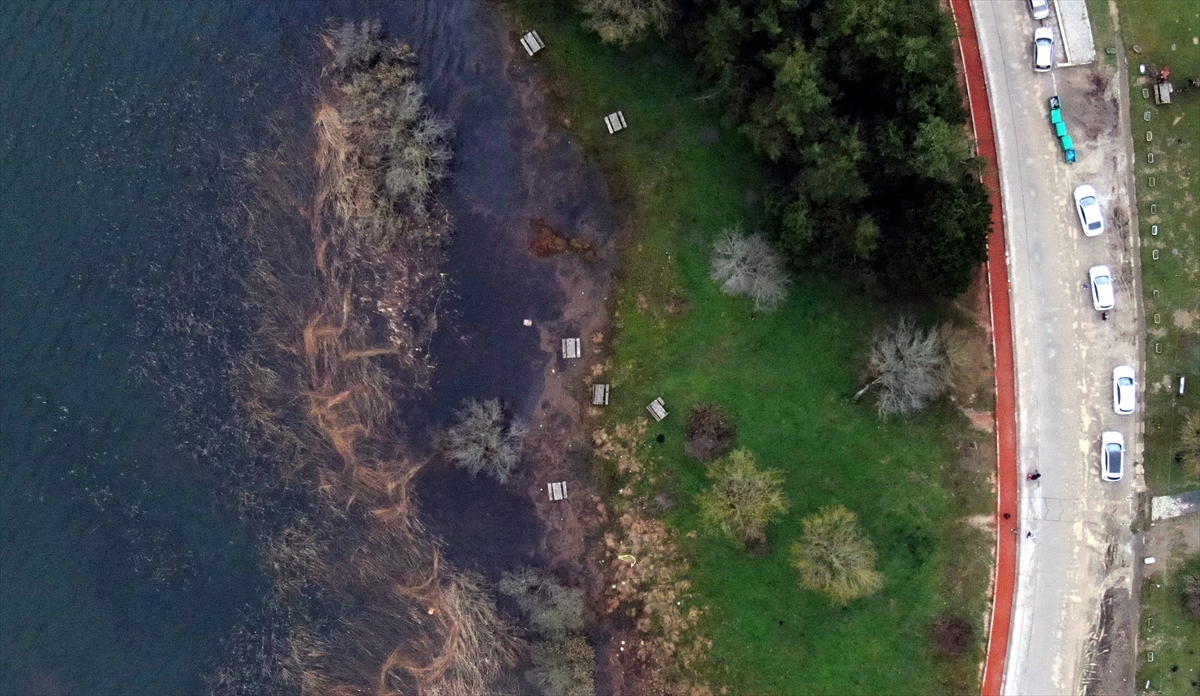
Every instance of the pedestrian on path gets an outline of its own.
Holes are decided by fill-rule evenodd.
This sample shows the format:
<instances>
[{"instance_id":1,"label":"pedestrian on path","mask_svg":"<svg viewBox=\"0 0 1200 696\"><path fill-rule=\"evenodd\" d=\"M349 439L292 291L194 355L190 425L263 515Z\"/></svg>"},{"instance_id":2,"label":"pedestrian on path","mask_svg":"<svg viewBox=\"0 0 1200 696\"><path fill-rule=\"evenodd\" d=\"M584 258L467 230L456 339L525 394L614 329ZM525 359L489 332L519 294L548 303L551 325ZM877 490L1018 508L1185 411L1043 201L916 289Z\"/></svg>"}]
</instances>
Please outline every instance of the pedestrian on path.
<instances>
[{"instance_id":1,"label":"pedestrian on path","mask_svg":"<svg viewBox=\"0 0 1200 696\"><path fill-rule=\"evenodd\" d=\"M1032 481L1036 481L1042 476L1039 471L1035 470L1035 471L1027 475L1027 480Z\"/></svg>"}]
</instances>

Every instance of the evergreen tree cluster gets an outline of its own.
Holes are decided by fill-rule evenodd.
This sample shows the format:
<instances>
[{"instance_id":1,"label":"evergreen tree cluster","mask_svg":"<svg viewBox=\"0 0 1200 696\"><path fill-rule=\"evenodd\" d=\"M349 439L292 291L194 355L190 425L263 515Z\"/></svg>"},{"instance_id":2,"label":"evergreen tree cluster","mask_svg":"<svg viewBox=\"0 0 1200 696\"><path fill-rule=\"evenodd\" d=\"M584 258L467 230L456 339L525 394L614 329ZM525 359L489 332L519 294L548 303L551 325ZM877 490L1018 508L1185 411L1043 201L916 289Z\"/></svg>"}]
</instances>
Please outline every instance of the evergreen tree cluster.
<instances>
[{"instance_id":1,"label":"evergreen tree cluster","mask_svg":"<svg viewBox=\"0 0 1200 696\"><path fill-rule=\"evenodd\" d=\"M716 85L742 129L775 169L778 185L768 200L779 225L779 246L794 264L872 270L902 287L953 297L966 289L974 269L985 260L991 209L966 129L967 113L952 57L953 22L936 0L687 0L678 16L701 69Z\"/></svg>"}]
</instances>

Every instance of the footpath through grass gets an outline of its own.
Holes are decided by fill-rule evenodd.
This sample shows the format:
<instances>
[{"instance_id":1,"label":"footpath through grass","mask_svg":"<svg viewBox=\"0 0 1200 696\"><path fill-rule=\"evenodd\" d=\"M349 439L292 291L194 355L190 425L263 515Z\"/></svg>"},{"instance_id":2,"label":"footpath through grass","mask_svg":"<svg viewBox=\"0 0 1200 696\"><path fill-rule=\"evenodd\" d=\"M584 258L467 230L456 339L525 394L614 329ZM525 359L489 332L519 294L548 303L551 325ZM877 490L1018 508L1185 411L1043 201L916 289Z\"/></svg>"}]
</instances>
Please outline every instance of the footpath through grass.
<instances>
[{"instance_id":1,"label":"footpath through grass","mask_svg":"<svg viewBox=\"0 0 1200 696\"><path fill-rule=\"evenodd\" d=\"M1200 488L1200 472L1177 463L1183 415L1200 407L1200 89L1182 90L1187 78L1200 79L1200 10L1195 2L1184 0L1119 0L1120 23L1130 70L1130 95L1136 163L1136 193L1140 225L1142 282L1145 299L1147 332L1146 417L1146 480L1156 496ZM1176 90L1169 105L1154 104L1152 79L1139 73L1139 64L1146 64L1148 75L1155 67L1170 66ZM1180 375L1187 377L1186 394L1178 395Z\"/></svg>"},{"instance_id":2,"label":"footpath through grass","mask_svg":"<svg viewBox=\"0 0 1200 696\"><path fill-rule=\"evenodd\" d=\"M912 422L879 422L869 401L851 402L871 336L881 322L894 319L900 304L889 305L828 277L799 279L781 311L752 317L749 301L725 297L708 277L710 243L721 229L738 224L751 231L764 223L760 200L767 174L746 140L722 122L721 101L705 92L689 59L657 42L622 50L604 46L584 31L567 3L520 0L509 6L516 29L536 28L548 46L536 58L548 71L554 117L572 128L586 153L602 166L629 224L622 253L613 326L610 423L645 417L644 405L661 395L671 415L649 432L663 498L675 503L666 514L689 558L693 588L710 611L702 629L715 642L706 668L713 683L737 694L977 693L994 539L967 522L968 517L993 513L994 436L971 430L960 412L944 404ZM733 416L739 429L738 445L754 452L761 466L782 470L791 512L769 529L769 551L763 558L700 531L694 497L706 484L703 467L683 455L686 410L703 402L717 402ZM835 501L854 511L877 548L885 585L877 595L840 608L799 585L787 553L800 534L802 518ZM937 658L927 638L931 617L948 610L972 623L978 642L964 658ZM604 129L603 115L621 108L630 127L613 137ZM600 484L614 493L623 483L610 473Z\"/></svg>"}]
</instances>

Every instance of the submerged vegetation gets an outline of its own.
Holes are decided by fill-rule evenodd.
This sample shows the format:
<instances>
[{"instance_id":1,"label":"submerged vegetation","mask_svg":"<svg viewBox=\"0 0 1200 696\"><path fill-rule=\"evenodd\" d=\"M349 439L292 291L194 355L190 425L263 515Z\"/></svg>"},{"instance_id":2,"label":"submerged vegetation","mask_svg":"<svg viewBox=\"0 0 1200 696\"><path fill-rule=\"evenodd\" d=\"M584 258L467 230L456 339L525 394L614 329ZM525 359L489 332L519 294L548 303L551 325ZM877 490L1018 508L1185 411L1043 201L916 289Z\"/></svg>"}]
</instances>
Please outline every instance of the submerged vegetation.
<instances>
[{"instance_id":1,"label":"submerged vegetation","mask_svg":"<svg viewBox=\"0 0 1200 696\"><path fill-rule=\"evenodd\" d=\"M318 89L312 138L283 138L278 150L249 156L244 169L248 201L237 223L246 260L242 281L248 337L229 354L226 372L237 415L219 428L237 443L241 465L226 482L243 518L260 537L263 564L273 580L262 617L250 617L226 647L225 661L210 680L211 693L396 694L477 695L512 687L509 673L525 650L478 575L455 570L442 559L438 541L423 527L411 500L410 484L426 460L406 444L395 403L426 385L434 366L426 351L437 322L434 308L445 283L438 271L450 233L448 218L429 198L434 186L447 175L449 126L429 113L414 77L415 56L406 46L385 40L378 22L335 27L322 36L329 58Z\"/></svg>"}]
</instances>

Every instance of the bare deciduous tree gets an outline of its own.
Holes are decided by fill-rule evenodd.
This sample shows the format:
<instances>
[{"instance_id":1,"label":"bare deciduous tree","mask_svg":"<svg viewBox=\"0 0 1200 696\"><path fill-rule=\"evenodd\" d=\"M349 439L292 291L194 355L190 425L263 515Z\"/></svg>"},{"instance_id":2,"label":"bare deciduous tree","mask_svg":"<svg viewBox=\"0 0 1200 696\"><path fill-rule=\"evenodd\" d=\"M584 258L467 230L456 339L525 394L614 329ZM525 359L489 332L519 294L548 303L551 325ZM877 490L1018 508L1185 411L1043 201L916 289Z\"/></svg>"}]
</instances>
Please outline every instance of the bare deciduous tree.
<instances>
[{"instance_id":1,"label":"bare deciduous tree","mask_svg":"<svg viewBox=\"0 0 1200 696\"><path fill-rule=\"evenodd\" d=\"M828 505L803 520L803 538L792 546L792 561L800 573L801 584L810 589L824 593L835 603L844 604L854 599L872 594L882 587L882 575L875 570L876 553L871 541L863 535L858 525L856 516L842 505Z\"/></svg>"},{"instance_id":2,"label":"bare deciduous tree","mask_svg":"<svg viewBox=\"0 0 1200 696\"><path fill-rule=\"evenodd\" d=\"M714 484L697 496L702 523L710 530L751 546L764 542L766 526L775 518L787 512L789 503L782 491L783 476L775 469L758 470L753 454L743 448L734 451L710 466L709 475Z\"/></svg>"},{"instance_id":3,"label":"bare deciduous tree","mask_svg":"<svg viewBox=\"0 0 1200 696\"><path fill-rule=\"evenodd\" d=\"M564 696L591 696L594 692L594 653L582 631L584 627L583 614L585 604L581 590L565 587L552 578L532 568L525 567L502 575L499 586L501 592L514 599L530 622L539 639L530 644L531 669L526 675L547 694L560 694Z\"/></svg>"},{"instance_id":4,"label":"bare deciduous tree","mask_svg":"<svg viewBox=\"0 0 1200 696\"><path fill-rule=\"evenodd\" d=\"M770 311L778 308L786 300L789 281L782 257L766 239L758 234L746 236L736 229L730 229L721 233L713 247L711 277L720 284L723 291L730 296L745 295L750 297L756 310Z\"/></svg>"},{"instance_id":5,"label":"bare deciduous tree","mask_svg":"<svg viewBox=\"0 0 1200 696\"><path fill-rule=\"evenodd\" d=\"M881 418L893 415L907 416L920 411L944 391L946 384L946 355L937 329L921 329L907 316L880 333L870 354L869 363L872 380L855 395L855 400L874 387L878 387L878 411Z\"/></svg>"},{"instance_id":6,"label":"bare deciduous tree","mask_svg":"<svg viewBox=\"0 0 1200 696\"><path fill-rule=\"evenodd\" d=\"M485 400L469 399L464 402L464 407L456 413L458 423L446 432L444 446L446 454L454 463L476 475L484 471L503 483L507 481L522 452L526 426L518 420L510 420L497 399Z\"/></svg>"},{"instance_id":7,"label":"bare deciduous tree","mask_svg":"<svg viewBox=\"0 0 1200 696\"><path fill-rule=\"evenodd\" d=\"M581 0L579 4L580 10L589 17L584 22L584 27L597 33L604 43L618 43L624 46L642 39L651 31L663 35L667 28L670 10L667 0Z\"/></svg>"}]
</instances>

